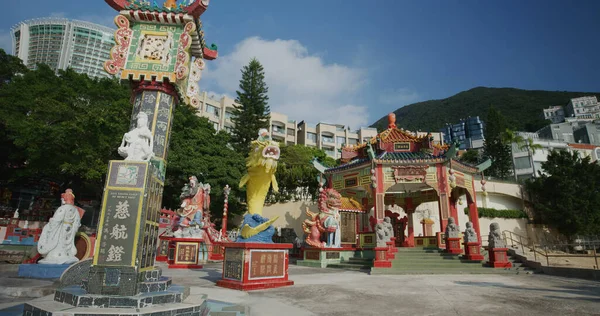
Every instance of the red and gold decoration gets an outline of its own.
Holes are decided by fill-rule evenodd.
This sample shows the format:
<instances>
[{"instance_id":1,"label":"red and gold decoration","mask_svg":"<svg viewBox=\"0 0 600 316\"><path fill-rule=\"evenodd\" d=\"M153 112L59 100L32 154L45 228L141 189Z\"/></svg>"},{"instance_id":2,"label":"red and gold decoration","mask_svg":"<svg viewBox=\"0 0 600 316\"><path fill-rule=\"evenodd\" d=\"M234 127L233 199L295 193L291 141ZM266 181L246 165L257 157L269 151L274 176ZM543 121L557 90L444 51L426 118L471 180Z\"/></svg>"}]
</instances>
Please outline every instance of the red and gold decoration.
<instances>
[{"instance_id":1,"label":"red and gold decoration","mask_svg":"<svg viewBox=\"0 0 600 316\"><path fill-rule=\"evenodd\" d=\"M288 249L292 248L292 244L247 243L237 242L235 243L224 243L225 251L225 257L223 263L223 270L222 279L217 281L217 285L222 287L245 291L264 289L293 285L295 283L288 279L288 272L289 260Z\"/></svg>"}]
</instances>

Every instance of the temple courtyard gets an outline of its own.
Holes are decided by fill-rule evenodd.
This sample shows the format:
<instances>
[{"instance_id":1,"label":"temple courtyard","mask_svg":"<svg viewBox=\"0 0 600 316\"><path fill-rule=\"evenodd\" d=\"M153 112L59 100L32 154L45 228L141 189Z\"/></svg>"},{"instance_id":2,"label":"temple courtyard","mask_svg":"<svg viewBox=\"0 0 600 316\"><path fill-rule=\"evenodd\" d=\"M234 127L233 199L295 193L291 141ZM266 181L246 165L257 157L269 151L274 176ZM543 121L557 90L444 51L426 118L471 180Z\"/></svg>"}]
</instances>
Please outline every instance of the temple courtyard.
<instances>
[{"instance_id":1,"label":"temple courtyard","mask_svg":"<svg viewBox=\"0 0 600 316\"><path fill-rule=\"evenodd\" d=\"M207 264L202 270L168 269L162 265L165 275L173 277L174 283L191 287L191 294L207 294L212 306L227 305L246 306L246 315L266 316L271 315L293 316L298 315L523 315L600 315L600 283L586 280L555 277L539 274L503 274L369 275L363 272L313 268L290 265L289 274L295 285L283 288L246 292L224 289L214 285L221 275L221 263ZM2 265L0 315L20 315L20 305L33 298L22 297L29 294L37 296L52 292L55 284L49 281L16 278L16 272L6 265ZM243 315L235 312L216 312L210 315ZM20 293L18 298L7 296L11 293Z\"/></svg>"}]
</instances>

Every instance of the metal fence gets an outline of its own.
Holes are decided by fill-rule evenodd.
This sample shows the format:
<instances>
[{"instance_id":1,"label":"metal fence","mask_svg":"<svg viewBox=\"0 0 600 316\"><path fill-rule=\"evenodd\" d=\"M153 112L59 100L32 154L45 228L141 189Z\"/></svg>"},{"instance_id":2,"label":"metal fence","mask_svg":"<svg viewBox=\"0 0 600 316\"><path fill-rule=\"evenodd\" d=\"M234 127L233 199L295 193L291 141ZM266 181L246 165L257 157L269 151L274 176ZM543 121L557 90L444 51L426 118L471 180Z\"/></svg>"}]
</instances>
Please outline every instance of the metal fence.
<instances>
[{"instance_id":1,"label":"metal fence","mask_svg":"<svg viewBox=\"0 0 600 316\"><path fill-rule=\"evenodd\" d=\"M507 246L511 247L529 259L542 264L542 265L558 267L565 267L595 269L599 269L599 258L598 251L600 248L600 240L595 236L575 239L577 242L573 244L564 243L537 245L531 242L528 237L522 236L509 231L504 231L503 235Z\"/></svg>"}]
</instances>

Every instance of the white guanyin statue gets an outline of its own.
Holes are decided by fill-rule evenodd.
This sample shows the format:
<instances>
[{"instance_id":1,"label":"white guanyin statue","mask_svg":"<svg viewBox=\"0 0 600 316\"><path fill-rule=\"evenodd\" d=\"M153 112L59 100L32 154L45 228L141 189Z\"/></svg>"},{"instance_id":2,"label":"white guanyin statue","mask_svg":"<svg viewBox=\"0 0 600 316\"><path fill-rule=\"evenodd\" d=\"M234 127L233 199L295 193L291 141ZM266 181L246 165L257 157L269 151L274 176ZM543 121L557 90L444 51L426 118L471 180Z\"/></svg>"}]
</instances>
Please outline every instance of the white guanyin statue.
<instances>
[{"instance_id":1,"label":"white guanyin statue","mask_svg":"<svg viewBox=\"0 0 600 316\"><path fill-rule=\"evenodd\" d=\"M137 116L137 126L130 131L124 134L121 145L118 149L118 153L126 160L141 161L149 161L153 156L153 137L152 133L148 127L148 117L146 113L140 112Z\"/></svg>"},{"instance_id":2,"label":"white guanyin statue","mask_svg":"<svg viewBox=\"0 0 600 316\"><path fill-rule=\"evenodd\" d=\"M71 189L67 189L61 196L61 201L62 205L57 209L52 217L49 221L43 228L37 247L39 252L44 258L38 262L41 264L71 264L80 260L75 256L77 252L74 242L75 236L81 224L80 222L84 212L84 210L75 206L74 203L75 197Z\"/></svg>"}]
</instances>

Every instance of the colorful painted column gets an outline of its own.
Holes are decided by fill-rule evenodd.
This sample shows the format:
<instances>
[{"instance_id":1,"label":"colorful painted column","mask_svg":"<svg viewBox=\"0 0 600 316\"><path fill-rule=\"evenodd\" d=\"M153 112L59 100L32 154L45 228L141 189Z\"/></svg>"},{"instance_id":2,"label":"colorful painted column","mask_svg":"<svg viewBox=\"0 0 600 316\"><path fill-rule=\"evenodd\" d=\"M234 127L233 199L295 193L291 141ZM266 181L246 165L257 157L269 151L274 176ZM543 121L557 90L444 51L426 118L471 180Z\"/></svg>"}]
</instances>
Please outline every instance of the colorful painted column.
<instances>
[{"instance_id":1,"label":"colorful painted column","mask_svg":"<svg viewBox=\"0 0 600 316\"><path fill-rule=\"evenodd\" d=\"M372 190L374 198L375 213L375 217L378 223L383 222L385 209L385 190L383 181L384 177L383 172L383 167L379 164L371 170L374 170L374 175L376 179L376 182L372 184L373 190Z\"/></svg>"},{"instance_id":2,"label":"colorful painted column","mask_svg":"<svg viewBox=\"0 0 600 316\"><path fill-rule=\"evenodd\" d=\"M405 198L405 209L408 217L407 230L407 246L409 247L413 247L415 246L414 237L414 217L415 207L414 207L412 198L408 197L409 198Z\"/></svg>"},{"instance_id":3,"label":"colorful painted column","mask_svg":"<svg viewBox=\"0 0 600 316\"><path fill-rule=\"evenodd\" d=\"M222 238L226 238L227 236L227 228L228 208L228 197L231 190L231 188L227 185L226 185L223 191L224 195L224 209L223 214L222 225L221 234Z\"/></svg>"}]
</instances>

